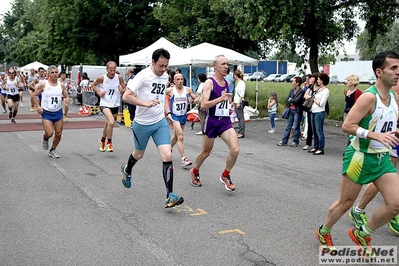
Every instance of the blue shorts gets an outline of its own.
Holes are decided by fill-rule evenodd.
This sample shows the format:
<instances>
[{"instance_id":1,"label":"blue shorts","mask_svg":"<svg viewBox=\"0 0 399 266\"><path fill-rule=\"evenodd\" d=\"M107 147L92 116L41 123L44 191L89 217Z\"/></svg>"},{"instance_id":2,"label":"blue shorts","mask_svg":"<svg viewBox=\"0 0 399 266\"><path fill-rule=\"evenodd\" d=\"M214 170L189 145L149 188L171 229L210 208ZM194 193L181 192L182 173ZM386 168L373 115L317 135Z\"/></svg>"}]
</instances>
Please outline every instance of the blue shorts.
<instances>
[{"instance_id":1,"label":"blue shorts","mask_svg":"<svg viewBox=\"0 0 399 266\"><path fill-rule=\"evenodd\" d=\"M172 118L174 121L178 121L180 124L184 126L186 123L187 119L187 115L177 116L173 114L171 114Z\"/></svg>"},{"instance_id":2,"label":"blue shorts","mask_svg":"<svg viewBox=\"0 0 399 266\"><path fill-rule=\"evenodd\" d=\"M58 121L63 119L63 111L61 108L59 111L53 112L48 111L43 109L42 119L47 120L48 120L54 123L54 122L58 122Z\"/></svg>"},{"instance_id":3,"label":"blue shorts","mask_svg":"<svg viewBox=\"0 0 399 266\"><path fill-rule=\"evenodd\" d=\"M219 117L221 118L207 116L205 119L204 127L203 132L210 138L216 138L229 129L232 128L232 124L230 118L231 117Z\"/></svg>"},{"instance_id":4,"label":"blue shorts","mask_svg":"<svg viewBox=\"0 0 399 266\"><path fill-rule=\"evenodd\" d=\"M147 146L150 136L154 142L157 147L160 145L170 144L170 134L167 121L164 117L163 119L156 123L151 125L142 125L138 124L134 119L133 124L133 135L135 147L138 150L145 150Z\"/></svg>"}]
</instances>

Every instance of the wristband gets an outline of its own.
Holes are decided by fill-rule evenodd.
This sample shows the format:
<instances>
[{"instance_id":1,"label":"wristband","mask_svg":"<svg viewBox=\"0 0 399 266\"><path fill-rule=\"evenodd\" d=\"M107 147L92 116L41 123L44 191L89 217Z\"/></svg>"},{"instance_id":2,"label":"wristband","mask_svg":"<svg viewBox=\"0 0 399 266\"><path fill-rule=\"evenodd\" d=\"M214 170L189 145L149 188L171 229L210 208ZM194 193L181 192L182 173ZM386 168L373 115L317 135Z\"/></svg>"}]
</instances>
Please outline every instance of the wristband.
<instances>
[{"instance_id":1,"label":"wristband","mask_svg":"<svg viewBox=\"0 0 399 266\"><path fill-rule=\"evenodd\" d=\"M367 130L361 127L359 127L356 132L356 135L357 137L367 139L367 138L369 131L370 130Z\"/></svg>"},{"instance_id":2,"label":"wristband","mask_svg":"<svg viewBox=\"0 0 399 266\"><path fill-rule=\"evenodd\" d=\"M167 115L172 114L172 112L168 112Z\"/></svg>"}]
</instances>

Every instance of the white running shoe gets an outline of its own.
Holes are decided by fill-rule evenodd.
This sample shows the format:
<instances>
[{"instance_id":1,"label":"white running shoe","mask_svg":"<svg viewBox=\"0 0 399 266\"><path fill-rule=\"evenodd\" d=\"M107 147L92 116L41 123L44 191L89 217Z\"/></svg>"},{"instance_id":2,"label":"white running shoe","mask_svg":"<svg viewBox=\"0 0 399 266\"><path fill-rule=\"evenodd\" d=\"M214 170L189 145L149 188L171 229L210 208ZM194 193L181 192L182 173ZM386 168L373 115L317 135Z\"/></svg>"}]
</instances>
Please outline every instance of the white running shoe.
<instances>
[{"instance_id":1,"label":"white running shoe","mask_svg":"<svg viewBox=\"0 0 399 266\"><path fill-rule=\"evenodd\" d=\"M58 159L60 157L56 151L57 150L53 150L49 152L49 157L51 157L55 159Z\"/></svg>"},{"instance_id":2,"label":"white running shoe","mask_svg":"<svg viewBox=\"0 0 399 266\"><path fill-rule=\"evenodd\" d=\"M184 168L190 165L192 165L192 162L186 158L183 158L182 161L182 167Z\"/></svg>"}]
</instances>

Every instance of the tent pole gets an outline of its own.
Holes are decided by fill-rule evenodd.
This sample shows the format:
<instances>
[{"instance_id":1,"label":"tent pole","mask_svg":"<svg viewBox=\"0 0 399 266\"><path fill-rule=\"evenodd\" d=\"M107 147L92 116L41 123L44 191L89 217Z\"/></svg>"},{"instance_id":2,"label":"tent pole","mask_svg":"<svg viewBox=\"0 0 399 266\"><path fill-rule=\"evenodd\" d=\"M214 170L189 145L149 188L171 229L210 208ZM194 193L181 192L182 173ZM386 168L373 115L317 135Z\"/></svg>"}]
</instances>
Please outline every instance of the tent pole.
<instances>
[{"instance_id":1,"label":"tent pole","mask_svg":"<svg viewBox=\"0 0 399 266\"><path fill-rule=\"evenodd\" d=\"M255 110L257 110L258 104L258 84L259 80L257 78L256 81L256 92L255 90L256 94L256 103ZM256 71L258 72L258 64L256 67Z\"/></svg>"}]
</instances>

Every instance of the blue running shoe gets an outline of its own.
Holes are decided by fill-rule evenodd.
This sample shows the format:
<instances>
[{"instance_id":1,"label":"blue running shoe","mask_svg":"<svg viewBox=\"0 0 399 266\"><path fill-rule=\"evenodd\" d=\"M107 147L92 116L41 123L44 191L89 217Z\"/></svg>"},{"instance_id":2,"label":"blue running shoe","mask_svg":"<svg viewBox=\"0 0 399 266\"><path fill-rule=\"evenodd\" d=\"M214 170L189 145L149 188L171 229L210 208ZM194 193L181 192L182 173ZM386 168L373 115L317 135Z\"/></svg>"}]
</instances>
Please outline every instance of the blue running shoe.
<instances>
[{"instance_id":1,"label":"blue running shoe","mask_svg":"<svg viewBox=\"0 0 399 266\"><path fill-rule=\"evenodd\" d=\"M175 206L178 205L182 204L184 201L183 197L176 195L173 193L169 193L169 197L166 199L165 204L165 208L170 208Z\"/></svg>"},{"instance_id":2,"label":"blue running shoe","mask_svg":"<svg viewBox=\"0 0 399 266\"><path fill-rule=\"evenodd\" d=\"M127 167L126 163L125 163L121 165L122 178L122 182L123 184L126 188L130 188L131 186L131 176L132 178L131 174L127 174L126 171L126 167Z\"/></svg>"}]
</instances>

